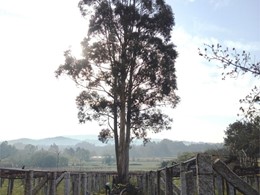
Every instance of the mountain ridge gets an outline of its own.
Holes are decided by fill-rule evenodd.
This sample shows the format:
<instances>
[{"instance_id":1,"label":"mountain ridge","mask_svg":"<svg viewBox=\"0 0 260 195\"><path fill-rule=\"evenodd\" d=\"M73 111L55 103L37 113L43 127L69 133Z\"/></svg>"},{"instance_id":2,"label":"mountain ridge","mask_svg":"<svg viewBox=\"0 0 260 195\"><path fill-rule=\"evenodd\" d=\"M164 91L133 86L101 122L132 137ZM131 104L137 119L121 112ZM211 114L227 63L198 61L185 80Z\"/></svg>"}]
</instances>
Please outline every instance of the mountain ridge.
<instances>
[{"instance_id":1,"label":"mountain ridge","mask_svg":"<svg viewBox=\"0 0 260 195\"><path fill-rule=\"evenodd\" d=\"M48 137L39 139L25 138L14 139L10 140L6 140L8 143L13 145L21 143L27 145L25 144L40 145L50 145L54 144L64 146L71 146L76 145L82 142L87 142L96 146L103 146L107 145L99 141L97 135L62 135L64 136L60 136ZM151 139L151 143L156 142L154 143L158 143L164 140L168 140L174 142L180 142L187 146L195 144L207 144L211 145L218 144L223 144L221 143L213 143L205 142L185 141L181 141L173 140L166 138L162 139ZM142 140L135 140L132 145L142 145ZM109 140L108 143L109 144L113 145L113 140ZM0 143L2 142L4 141L0 141Z\"/></svg>"}]
</instances>

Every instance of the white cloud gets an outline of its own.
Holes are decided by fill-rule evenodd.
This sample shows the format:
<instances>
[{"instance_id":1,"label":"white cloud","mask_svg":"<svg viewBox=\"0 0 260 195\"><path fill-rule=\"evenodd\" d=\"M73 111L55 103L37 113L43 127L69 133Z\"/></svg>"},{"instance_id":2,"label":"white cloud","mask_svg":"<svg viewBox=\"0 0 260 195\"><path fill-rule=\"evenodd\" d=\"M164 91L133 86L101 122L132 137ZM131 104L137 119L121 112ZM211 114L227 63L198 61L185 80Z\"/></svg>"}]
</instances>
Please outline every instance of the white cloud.
<instances>
[{"instance_id":1,"label":"white cloud","mask_svg":"<svg viewBox=\"0 0 260 195\"><path fill-rule=\"evenodd\" d=\"M213 8L219 9L225 7L226 7L230 4L231 0L210 0L210 3L215 7Z\"/></svg>"},{"instance_id":2,"label":"white cloud","mask_svg":"<svg viewBox=\"0 0 260 195\"><path fill-rule=\"evenodd\" d=\"M181 96L181 101L176 109L169 112L174 119L173 126L173 130L168 132L163 133L159 136L171 137L172 139L185 140L219 142L223 141L224 131L229 124L235 122L240 105L238 100L242 98L249 92L252 83L249 77L245 76L235 79L227 79L223 81L221 75L222 69L219 68L214 62L208 63L205 59L198 55L198 47L203 47L203 43L214 44L219 43L219 39L205 37L193 36L188 33L181 27L178 25L172 33L173 41L177 46L177 51L180 53L176 63L178 90L177 94Z\"/></svg>"}]
</instances>

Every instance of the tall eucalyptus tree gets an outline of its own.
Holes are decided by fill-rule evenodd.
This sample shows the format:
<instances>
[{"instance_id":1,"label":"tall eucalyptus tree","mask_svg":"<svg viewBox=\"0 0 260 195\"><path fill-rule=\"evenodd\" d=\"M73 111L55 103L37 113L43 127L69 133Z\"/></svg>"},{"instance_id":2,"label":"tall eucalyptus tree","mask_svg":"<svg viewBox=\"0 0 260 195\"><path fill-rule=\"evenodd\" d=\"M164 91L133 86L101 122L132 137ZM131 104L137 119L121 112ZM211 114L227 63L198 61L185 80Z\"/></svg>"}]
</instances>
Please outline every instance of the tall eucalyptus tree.
<instances>
[{"instance_id":1,"label":"tall eucalyptus tree","mask_svg":"<svg viewBox=\"0 0 260 195\"><path fill-rule=\"evenodd\" d=\"M174 44L170 42L171 36L171 31L174 25L174 16L171 7L166 4L164 0L83 0L79 2L80 10L83 16L89 17L89 23L88 36L82 41L83 59L77 59L72 55L70 50L65 52L65 63L61 65L56 71L57 78L62 74L66 74L74 80L76 84L82 86L84 89L75 100L79 110L78 117L80 122L83 123L88 120L97 120L102 125L107 126L100 131L99 139L104 142L113 136L115 143L115 149L118 175L119 181L123 183L127 182L129 167L129 154L130 144L133 139L143 139L144 142L149 141L147 134L148 130L157 133L165 129L170 129L170 123L172 119L162 112L161 107L167 105L174 108L179 101L179 98L175 92L177 88L175 70L175 61L177 54Z\"/></svg>"}]
</instances>

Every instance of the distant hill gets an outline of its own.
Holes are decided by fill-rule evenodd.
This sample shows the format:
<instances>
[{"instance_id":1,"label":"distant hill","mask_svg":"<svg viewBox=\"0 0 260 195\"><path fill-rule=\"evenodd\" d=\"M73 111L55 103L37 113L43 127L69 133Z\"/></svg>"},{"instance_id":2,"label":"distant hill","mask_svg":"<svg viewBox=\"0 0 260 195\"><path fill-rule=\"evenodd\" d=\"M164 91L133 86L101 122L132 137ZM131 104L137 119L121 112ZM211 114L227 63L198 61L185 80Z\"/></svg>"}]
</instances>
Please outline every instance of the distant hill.
<instances>
[{"instance_id":1,"label":"distant hill","mask_svg":"<svg viewBox=\"0 0 260 195\"><path fill-rule=\"evenodd\" d=\"M37 144L37 140L26 138L19 138L21 139L9 140L8 143L11 144L21 143L27 145L25 144L30 144L34 145Z\"/></svg>"},{"instance_id":2,"label":"distant hill","mask_svg":"<svg viewBox=\"0 0 260 195\"><path fill-rule=\"evenodd\" d=\"M59 146L73 146L81 142L81 140L74 139L66 137L60 136L56 137L55 137L40 139L32 139L24 138L13 140L9 140L8 143L14 145L18 148L22 148L22 146L30 144L32 145L39 146L49 146L53 144L55 144Z\"/></svg>"},{"instance_id":3,"label":"distant hill","mask_svg":"<svg viewBox=\"0 0 260 195\"><path fill-rule=\"evenodd\" d=\"M172 156L170 157L175 157L184 152L203 152L210 149L215 149L220 148L224 145L221 143L204 143L200 142L198 143L194 142L174 141L168 139L158 140L159 139L147 143L144 147L141 140L133 142L131 146L130 153L130 157L167 157ZM112 139L108 144L104 144L97 140L97 136L80 135L78 136L70 136L68 137L62 136L40 139L32 139L24 138L13 140L8 141L8 143L14 145L18 149L23 149L25 145L30 144L37 146L41 148L47 148L51 145L54 144L58 145L60 149L69 147L76 148L78 147L86 149L90 151L92 155L114 155L114 145ZM78 137L80 139L75 139Z\"/></svg>"}]
</instances>

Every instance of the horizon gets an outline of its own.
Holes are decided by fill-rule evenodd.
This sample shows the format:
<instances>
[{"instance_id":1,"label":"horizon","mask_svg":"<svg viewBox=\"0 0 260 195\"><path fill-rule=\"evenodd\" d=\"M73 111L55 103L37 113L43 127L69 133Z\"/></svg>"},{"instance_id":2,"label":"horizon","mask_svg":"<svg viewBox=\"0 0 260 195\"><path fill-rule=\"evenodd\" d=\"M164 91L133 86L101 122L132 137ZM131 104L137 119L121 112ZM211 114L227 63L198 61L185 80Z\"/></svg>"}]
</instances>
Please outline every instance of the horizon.
<instances>
[{"instance_id":1,"label":"horizon","mask_svg":"<svg viewBox=\"0 0 260 195\"><path fill-rule=\"evenodd\" d=\"M94 134L86 134L84 135L62 135L51 137L35 138L31 138L23 137L14 139L6 140L1 140L1 137L0 139L0 143L5 142L3 141L11 142L25 139L28 140L39 141L47 139L52 139L65 138L77 141L82 141L82 142L86 141L90 141L101 142L99 143L105 146L105 145L114 144L113 139L113 138L108 141L108 143L103 143L97 139L99 138ZM179 140L175 140L168 138L163 138L161 139L157 138L153 138L147 143L152 142L159 142L163 140L169 140L175 142L192 143L196 143L215 144L223 144L223 142L213 142L195 141ZM141 139L135 139L134 142L140 142L143 140ZM95 138L96 136L96 140Z\"/></svg>"}]
</instances>

